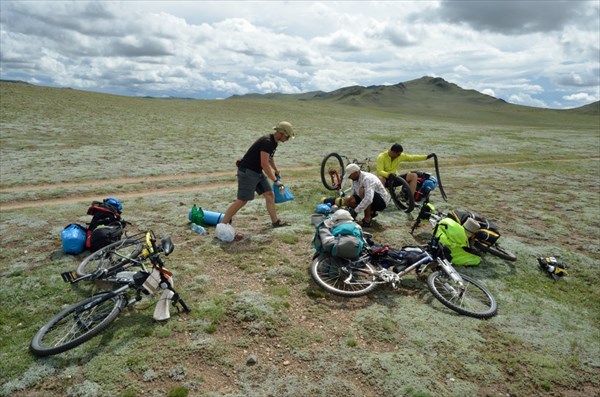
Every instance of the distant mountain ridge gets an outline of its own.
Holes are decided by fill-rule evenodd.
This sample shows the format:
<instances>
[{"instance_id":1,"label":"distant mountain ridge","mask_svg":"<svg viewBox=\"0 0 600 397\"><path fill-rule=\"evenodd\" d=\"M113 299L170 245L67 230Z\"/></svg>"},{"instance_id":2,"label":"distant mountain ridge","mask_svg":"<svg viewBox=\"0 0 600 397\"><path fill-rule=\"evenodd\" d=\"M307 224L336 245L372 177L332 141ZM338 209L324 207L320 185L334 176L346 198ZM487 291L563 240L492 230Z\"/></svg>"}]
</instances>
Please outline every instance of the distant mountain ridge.
<instances>
[{"instance_id":1,"label":"distant mountain ridge","mask_svg":"<svg viewBox=\"0 0 600 397\"><path fill-rule=\"evenodd\" d=\"M280 93L233 95L224 100L250 100L257 99L299 101L321 101L389 112L433 116L455 116L466 115L481 119L485 114L503 117L513 117L509 114L537 113L542 112L578 114L592 116L600 116L600 100L577 108L565 109L540 108L509 103L504 100L470 89L464 89L439 77L424 76L418 79L392 85L354 86L344 87L330 92L316 91L297 94L284 94ZM195 100L190 98L172 96L167 98L161 97L143 97L149 99ZM25 81L0 79L2 83L33 85Z\"/></svg>"},{"instance_id":2,"label":"distant mountain ridge","mask_svg":"<svg viewBox=\"0 0 600 397\"><path fill-rule=\"evenodd\" d=\"M279 93L236 95L226 99L249 98L276 99L280 100L323 101L335 102L354 106L380 108L388 111L403 110L414 112L423 112L440 111L445 113L467 108L491 111L497 111L520 108L581 113L582 114L600 114L600 101L577 108L565 110L534 108L527 106L511 104L502 99L487 95L475 90L464 89L439 77L424 76L418 79L392 85L356 86L345 87L329 92L317 91L298 94L283 94Z\"/></svg>"}]
</instances>

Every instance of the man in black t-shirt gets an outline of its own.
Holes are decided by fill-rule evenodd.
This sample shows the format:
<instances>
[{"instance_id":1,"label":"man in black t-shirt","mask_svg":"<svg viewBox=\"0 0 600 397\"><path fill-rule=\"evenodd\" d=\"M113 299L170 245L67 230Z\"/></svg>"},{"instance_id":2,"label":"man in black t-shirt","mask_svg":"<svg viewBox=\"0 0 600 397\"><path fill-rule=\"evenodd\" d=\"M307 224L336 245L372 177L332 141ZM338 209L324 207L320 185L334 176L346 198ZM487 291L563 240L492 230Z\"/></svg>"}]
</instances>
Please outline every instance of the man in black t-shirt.
<instances>
[{"instance_id":1,"label":"man in black t-shirt","mask_svg":"<svg viewBox=\"0 0 600 397\"><path fill-rule=\"evenodd\" d=\"M238 183L237 199L228 207L221 222L226 224L230 222L234 215L249 201L253 200L255 192L264 196L267 208L273 227L290 226L287 222L281 220L277 217L274 196L270 181L274 182L278 188L283 188L283 183L278 179L279 171L274 161L274 155L279 142L285 142L295 136L292 126L289 122L281 121L274 128L274 133L263 136L256 140L239 162L237 175Z\"/></svg>"}]
</instances>

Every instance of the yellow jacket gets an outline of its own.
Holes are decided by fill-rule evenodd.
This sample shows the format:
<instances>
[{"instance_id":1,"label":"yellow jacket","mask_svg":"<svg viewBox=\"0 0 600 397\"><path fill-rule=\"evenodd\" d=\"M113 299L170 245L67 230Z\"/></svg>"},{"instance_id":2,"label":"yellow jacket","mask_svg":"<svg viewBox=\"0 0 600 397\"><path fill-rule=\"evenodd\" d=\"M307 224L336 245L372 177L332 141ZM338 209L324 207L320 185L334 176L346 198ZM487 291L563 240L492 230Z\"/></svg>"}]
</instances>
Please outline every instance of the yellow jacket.
<instances>
[{"instance_id":1,"label":"yellow jacket","mask_svg":"<svg viewBox=\"0 0 600 397\"><path fill-rule=\"evenodd\" d=\"M376 160L376 164L377 168L376 173L377 176L382 176L388 178L389 174L398 174L398 169L401 162L414 162L427 160L427 155L411 155L403 153L399 156L393 160L389 155L388 150L385 150L378 155Z\"/></svg>"}]
</instances>

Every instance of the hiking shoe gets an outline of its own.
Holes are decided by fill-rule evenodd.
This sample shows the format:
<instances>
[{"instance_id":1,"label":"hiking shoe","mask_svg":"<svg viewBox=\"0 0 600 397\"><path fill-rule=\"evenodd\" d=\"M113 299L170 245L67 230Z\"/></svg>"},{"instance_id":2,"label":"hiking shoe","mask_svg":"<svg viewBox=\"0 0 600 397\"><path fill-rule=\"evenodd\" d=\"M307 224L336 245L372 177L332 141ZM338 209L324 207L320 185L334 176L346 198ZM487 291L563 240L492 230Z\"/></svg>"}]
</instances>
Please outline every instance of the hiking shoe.
<instances>
[{"instance_id":1,"label":"hiking shoe","mask_svg":"<svg viewBox=\"0 0 600 397\"><path fill-rule=\"evenodd\" d=\"M368 222L363 219L363 220L359 222L359 225L362 227L370 227L372 226L372 222L370 221Z\"/></svg>"},{"instance_id":2,"label":"hiking shoe","mask_svg":"<svg viewBox=\"0 0 600 397\"><path fill-rule=\"evenodd\" d=\"M290 226L291 225L289 222L283 221L279 219L277 221L272 223L272 227L274 228Z\"/></svg>"}]
</instances>

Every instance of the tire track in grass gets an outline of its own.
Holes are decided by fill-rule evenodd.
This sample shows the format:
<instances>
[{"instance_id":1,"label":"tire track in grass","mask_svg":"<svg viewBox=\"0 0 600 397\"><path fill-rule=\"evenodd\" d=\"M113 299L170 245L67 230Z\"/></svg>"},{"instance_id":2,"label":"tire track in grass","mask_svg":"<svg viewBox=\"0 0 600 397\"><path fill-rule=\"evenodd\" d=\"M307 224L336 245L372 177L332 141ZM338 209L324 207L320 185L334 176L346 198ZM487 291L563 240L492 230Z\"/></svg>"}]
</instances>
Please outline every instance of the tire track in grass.
<instances>
[{"instance_id":1,"label":"tire track in grass","mask_svg":"<svg viewBox=\"0 0 600 397\"><path fill-rule=\"evenodd\" d=\"M144 177L131 177L97 181L70 183L51 184L20 186L0 189L0 193L9 193L33 191L48 189L57 189L93 186L102 186L118 184L133 184L145 182L158 182L162 181L187 180L198 178L220 177L235 174L231 171L220 171L209 173L192 173L173 175L163 175ZM207 181L197 183L191 186L160 189L146 189L119 194L119 198L134 198L177 193L185 193L195 191L203 191L236 186L237 181L223 181L215 182ZM29 208L41 205L55 205L72 204L80 202L90 202L98 199L98 194L84 196L79 196L71 198L61 197L63 198L22 201L11 201L0 204L0 212L4 211ZM448 169L457 168L494 167L527 164L555 162L598 161L600 157L590 158L530 160L496 163L484 163L453 165L443 166ZM304 171L319 170L321 166L288 167L287 171ZM303 174L299 176L294 177L303 181L317 177L313 175Z\"/></svg>"}]
</instances>

